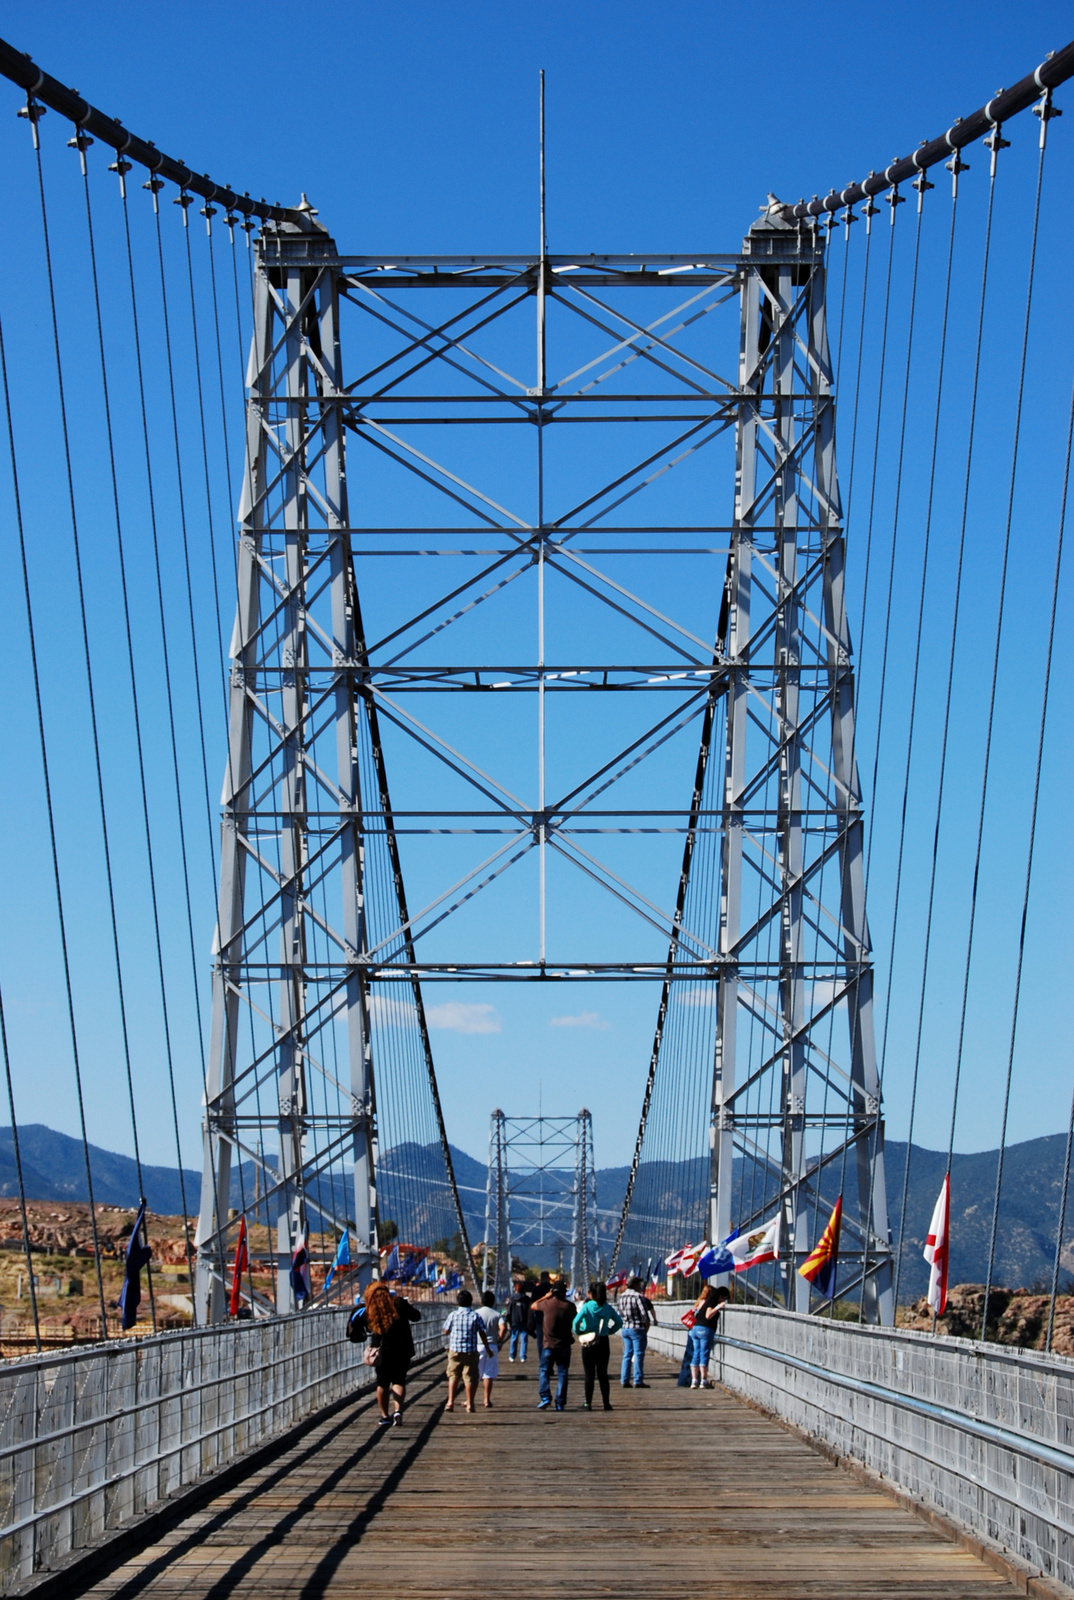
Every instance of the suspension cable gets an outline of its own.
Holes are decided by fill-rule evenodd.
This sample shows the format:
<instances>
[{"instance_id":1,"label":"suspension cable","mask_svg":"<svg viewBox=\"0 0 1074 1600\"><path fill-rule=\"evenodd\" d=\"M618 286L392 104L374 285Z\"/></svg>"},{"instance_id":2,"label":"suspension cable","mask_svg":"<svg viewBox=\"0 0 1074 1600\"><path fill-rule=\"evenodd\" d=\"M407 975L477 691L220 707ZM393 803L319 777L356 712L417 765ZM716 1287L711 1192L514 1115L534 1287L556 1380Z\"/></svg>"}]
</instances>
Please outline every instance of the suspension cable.
<instances>
[{"instance_id":1,"label":"suspension cable","mask_svg":"<svg viewBox=\"0 0 1074 1600\"><path fill-rule=\"evenodd\" d=\"M1041 776L1062 551L1062 527L1060 523L1056 555L1031 812L1002 1114L1000 1147L998 1155L981 1332L984 1339L993 1275L999 1207L1004 1167L1014 1055L1021 993L1029 898L1031 887ZM1002 583L991 686L988 733L977 841L974 902L970 934L971 944L976 907L976 881L979 868L991 752L991 740L1000 652L1008 561L1011 539L1019 453L1023 400L1034 283L1049 104L1046 100L1041 122L1038 166L1031 238L1030 257L1006 516ZM969 954L968 950L966 980L967 988L969 979Z\"/></svg>"},{"instance_id":2,"label":"suspension cable","mask_svg":"<svg viewBox=\"0 0 1074 1600\"><path fill-rule=\"evenodd\" d=\"M944 288L924 532L905 763L904 767L899 849L890 952L889 985L886 1000L884 1039L885 1061L888 1038L888 1021L901 895L903 855L910 783L916 732L924 617L932 542L935 484L947 347L953 262L957 219L957 171L953 191ZM934 900L935 873L933 873L928 902L923 963L911 1088L911 1103L900 1217L900 1243L895 1272L895 1304L901 1278L902 1250L911 1160L911 1146L919 1080L923 1023ZM938 836L943 777L937 799L936 828Z\"/></svg>"},{"instance_id":3,"label":"suspension cable","mask_svg":"<svg viewBox=\"0 0 1074 1600\"><path fill-rule=\"evenodd\" d=\"M146 477L148 514L155 567L161 645L171 741L173 773L180 837L181 862L185 894L203 1088L206 1093L206 1068L190 894L190 882L183 821L169 657L164 612L157 518L155 481L146 402L141 333L124 163L117 162L125 239L128 281ZM157 966L168 1077L175 1139L180 1142L171 1023L163 962L154 850L148 810L148 796L143 764L140 770L151 904L157 945ZM180 1182L184 1216L184 1233L188 1265L191 1260L184 1170L180 1162ZM126 585L124 578L125 619L129 634L130 624ZM198 1316L192 1276L191 1283L195 1327ZM133 658L130 654L132 679L134 675Z\"/></svg>"},{"instance_id":4,"label":"suspension cable","mask_svg":"<svg viewBox=\"0 0 1074 1600\"><path fill-rule=\"evenodd\" d=\"M27 552L17 475L16 459L5 363L4 376L15 490L16 514L38 727L54 889L55 894L69 1033L71 1041L77 1103L89 1202L102 1337L109 1337L104 1296L101 1257L86 1126L78 1030L75 1013L66 920L41 691ZM35 152L47 278L51 309L54 350L57 373L61 377L59 336L48 234L47 214L37 121L31 110L30 120ZM70 483L70 462L65 410L61 386L60 397L63 442L67 452L68 478ZM71 514L74 521L75 511L72 493Z\"/></svg>"},{"instance_id":5,"label":"suspension cable","mask_svg":"<svg viewBox=\"0 0 1074 1600\"><path fill-rule=\"evenodd\" d=\"M1042 144L1039 157L1024 321L1016 399L1010 482L993 651L985 745L974 852L974 863L963 977L955 1072L956 1085L960 1082L968 1009L968 1000L977 918L982 843L989 787L999 664L1005 611L1013 514L1013 503L1024 392L1024 385L1034 281L1044 149Z\"/></svg>"}]
</instances>

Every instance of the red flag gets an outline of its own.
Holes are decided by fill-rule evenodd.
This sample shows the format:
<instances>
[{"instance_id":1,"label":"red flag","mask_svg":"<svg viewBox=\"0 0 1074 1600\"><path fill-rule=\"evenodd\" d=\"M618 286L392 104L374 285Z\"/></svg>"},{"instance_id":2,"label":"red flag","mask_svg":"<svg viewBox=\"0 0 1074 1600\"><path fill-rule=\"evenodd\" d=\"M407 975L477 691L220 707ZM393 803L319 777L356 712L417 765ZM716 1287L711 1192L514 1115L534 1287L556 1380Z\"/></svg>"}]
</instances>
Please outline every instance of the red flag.
<instances>
[{"instance_id":1,"label":"red flag","mask_svg":"<svg viewBox=\"0 0 1074 1600\"><path fill-rule=\"evenodd\" d=\"M247 1230L245 1220L241 1219L234 1260L233 1275L230 1293L229 1312L234 1316L239 1312L241 1301L241 1282L243 1273L248 1270Z\"/></svg>"},{"instance_id":2,"label":"red flag","mask_svg":"<svg viewBox=\"0 0 1074 1600\"><path fill-rule=\"evenodd\" d=\"M923 1253L930 1268L930 1272L927 1301L937 1316L943 1316L946 1307L948 1275L950 1218L950 1174L946 1173L935 1207Z\"/></svg>"}]
</instances>

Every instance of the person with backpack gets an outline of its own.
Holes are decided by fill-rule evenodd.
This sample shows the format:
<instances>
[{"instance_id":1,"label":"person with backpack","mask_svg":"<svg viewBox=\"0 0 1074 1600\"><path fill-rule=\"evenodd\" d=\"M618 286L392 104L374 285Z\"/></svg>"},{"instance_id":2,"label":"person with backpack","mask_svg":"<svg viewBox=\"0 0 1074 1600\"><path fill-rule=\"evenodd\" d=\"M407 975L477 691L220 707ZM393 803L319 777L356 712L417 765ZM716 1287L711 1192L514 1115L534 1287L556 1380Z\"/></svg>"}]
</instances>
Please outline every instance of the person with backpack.
<instances>
[{"instance_id":1,"label":"person with backpack","mask_svg":"<svg viewBox=\"0 0 1074 1600\"><path fill-rule=\"evenodd\" d=\"M365 1322L370 1346L363 1360L375 1369L377 1402L380 1414L377 1426L384 1428L402 1423L408 1369L416 1351L410 1325L421 1320L420 1313L404 1296L393 1296L384 1282L375 1280L365 1291ZM389 1397L394 1397L396 1403L394 1413L389 1415Z\"/></svg>"},{"instance_id":2,"label":"person with backpack","mask_svg":"<svg viewBox=\"0 0 1074 1600\"><path fill-rule=\"evenodd\" d=\"M523 1280L517 1280L505 1310L505 1318L510 1334L508 1361L513 1364L517 1359L524 1365L526 1361L531 1299Z\"/></svg>"},{"instance_id":3,"label":"person with backpack","mask_svg":"<svg viewBox=\"0 0 1074 1600\"><path fill-rule=\"evenodd\" d=\"M623 1319L615 1308L607 1304L607 1287L603 1281L596 1281L589 1284L589 1295L580 1307L573 1324L573 1330L581 1347L584 1376L584 1394L583 1409L591 1410L595 1383L599 1383L604 1411L611 1411L608 1371L610 1348L610 1335L623 1328Z\"/></svg>"}]
</instances>

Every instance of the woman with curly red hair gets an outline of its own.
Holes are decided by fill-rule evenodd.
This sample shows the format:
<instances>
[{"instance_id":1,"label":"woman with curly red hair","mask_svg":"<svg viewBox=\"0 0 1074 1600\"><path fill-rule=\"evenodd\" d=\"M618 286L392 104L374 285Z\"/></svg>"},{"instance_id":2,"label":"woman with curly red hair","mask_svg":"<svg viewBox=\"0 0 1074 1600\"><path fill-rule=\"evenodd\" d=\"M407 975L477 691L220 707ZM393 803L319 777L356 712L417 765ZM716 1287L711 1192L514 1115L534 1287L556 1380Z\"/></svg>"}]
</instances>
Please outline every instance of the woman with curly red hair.
<instances>
[{"instance_id":1,"label":"woman with curly red hair","mask_svg":"<svg viewBox=\"0 0 1074 1600\"><path fill-rule=\"evenodd\" d=\"M416 1350L410 1324L421 1320L420 1313L405 1297L392 1295L385 1283L375 1280L365 1291L366 1324L370 1343L374 1352L374 1366L377 1384L376 1394L380 1415L378 1426L384 1427L401 1424L408 1369ZM389 1417L389 1395L395 1396L396 1410Z\"/></svg>"}]
</instances>

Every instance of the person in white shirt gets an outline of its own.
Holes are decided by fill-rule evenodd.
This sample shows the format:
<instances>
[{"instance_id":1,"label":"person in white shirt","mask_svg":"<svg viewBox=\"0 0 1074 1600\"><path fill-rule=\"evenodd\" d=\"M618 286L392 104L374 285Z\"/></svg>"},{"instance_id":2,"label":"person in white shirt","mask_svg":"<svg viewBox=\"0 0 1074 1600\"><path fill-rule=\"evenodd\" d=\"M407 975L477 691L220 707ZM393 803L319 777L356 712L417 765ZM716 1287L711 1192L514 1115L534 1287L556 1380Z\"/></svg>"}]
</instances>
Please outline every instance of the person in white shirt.
<instances>
[{"instance_id":1,"label":"person in white shirt","mask_svg":"<svg viewBox=\"0 0 1074 1600\"><path fill-rule=\"evenodd\" d=\"M482 1304L477 1310L486 1330L490 1348L479 1354L478 1368L483 1390L483 1405L487 1410L492 1406L492 1383L498 1376L499 1349L507 1337L508 1330L506 1320L496 1308L494 1294L487 1289L482 1295Z\"/></svg>"}]
</instances>

